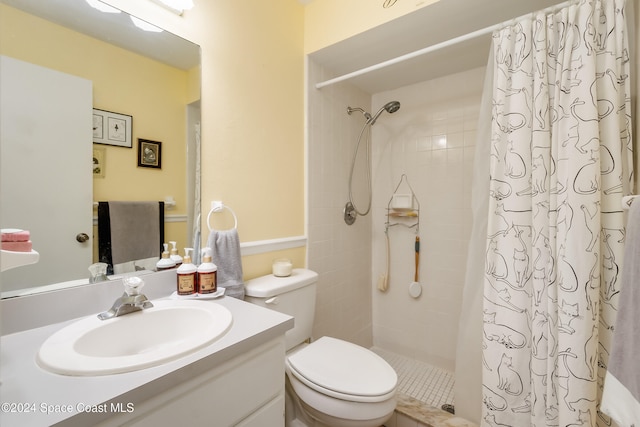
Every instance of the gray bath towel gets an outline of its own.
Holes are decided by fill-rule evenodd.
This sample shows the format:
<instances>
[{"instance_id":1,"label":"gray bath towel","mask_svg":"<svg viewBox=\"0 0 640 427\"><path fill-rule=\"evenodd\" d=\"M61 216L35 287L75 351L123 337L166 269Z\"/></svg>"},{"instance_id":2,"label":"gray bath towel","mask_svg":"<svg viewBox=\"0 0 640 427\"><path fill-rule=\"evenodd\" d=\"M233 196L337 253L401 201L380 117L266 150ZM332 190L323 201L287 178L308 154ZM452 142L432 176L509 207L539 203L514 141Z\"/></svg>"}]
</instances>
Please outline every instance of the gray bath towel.
<instances>
[{"instance_id":1,"label":"gray bath towel","mask_svg":"<svg viewBox=\"0 0 640 427\"><path fill-rule=\"evenodd\" d=\"M622 271L619 298L619 306L613 339L611 354L608 363L601 406L600 410L610 416L621 426L627 427L640 424L640 373L637 360L640 353L640 335L637 330L640 324L640 257L640 199L636 199L630 208L627 223L624 263Z\"/></svg>"},{"instance_id":2,"label":"gray bath towel","mask_svg":"<svg viewBox=\"0 0 640 427\"><path fill-rule=\"evenodd\" d=\"M211 248L213 262L217 267L218 286L225 288L225 295L240 299L244 299L244 287L239 236L236 229L221 231L211 231L206 246Z\"/></svg>"},{"instance_id":3,"label":"gray bath towel","mask_svg":"<svg viewBox=\"0 0 640 427\"><path fill-rule=\"evenodd\" d=\"M113 201L109 202L98 202L99 261L109 264L109 274L115 273L115 265L127 264L133 262L149 263L153 267L161 255L164 236L164 202L140 201Z\"/></svg>"}]
</instances>

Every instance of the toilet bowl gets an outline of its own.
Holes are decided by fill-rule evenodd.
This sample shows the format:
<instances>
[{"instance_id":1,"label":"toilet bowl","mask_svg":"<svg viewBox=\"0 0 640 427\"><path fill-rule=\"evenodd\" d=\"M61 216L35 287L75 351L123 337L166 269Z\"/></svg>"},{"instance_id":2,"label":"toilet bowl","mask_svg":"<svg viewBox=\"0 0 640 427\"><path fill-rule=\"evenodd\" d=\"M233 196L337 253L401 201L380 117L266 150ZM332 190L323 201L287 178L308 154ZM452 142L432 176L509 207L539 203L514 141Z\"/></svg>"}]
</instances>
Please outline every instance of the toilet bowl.
<instances>
[{"instance_id":1,"label":"toilet bowl","mask_svg":"<svg viewBox=\"0 0 640 427\"><path fill-rule=\"evenodd\" d=\"M367 349L345 341L329 337L323 337L318 340L291 354L287 354L285 365L289 383L307 413L321 425L362 427L371 426L380 426L393 413L396 404L395 395L397 380L396 372L381 358Z\"/></svg>"},{"instance_id":2,"label":"toilet bowl","mask_svg":"<svg viewBox=\"0 0 640 427\"><path fill-rule=\"evenodd\" d=\"M305 343L310 336L314 313L317 273L304 269L294 269L290 277L265 276L245 282L245 300L293 316L295 320L295 327L287 332L286 341L287 351L285 359L287 392L285 408L286 416L286 426L299 427L379 427L392 415L396 405L395 395L397 384L397 375L391 366L383 359L368 349L346 341L331 337L322 337L309 344Z\"/></svg>"}]
</instances>

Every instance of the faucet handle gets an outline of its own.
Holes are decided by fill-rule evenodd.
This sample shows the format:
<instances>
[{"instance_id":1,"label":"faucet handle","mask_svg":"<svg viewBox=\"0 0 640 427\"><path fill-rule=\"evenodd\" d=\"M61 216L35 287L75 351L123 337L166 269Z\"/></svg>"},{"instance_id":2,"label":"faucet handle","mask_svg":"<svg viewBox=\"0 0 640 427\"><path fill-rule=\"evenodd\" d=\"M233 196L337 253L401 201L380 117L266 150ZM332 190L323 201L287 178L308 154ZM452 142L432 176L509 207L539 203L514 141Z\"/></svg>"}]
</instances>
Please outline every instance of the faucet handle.
<instances>
[{"instance_id":1,"label":"faucet handle","mask_svg":"<svg viewBox=\"0 0 640 427\"><path fill-rule=\"evenodd\" d=\"M108 280L107 276L106 276L108 264L100 262L89 265L88 269L90 273L90 277L89 279L90 283L95 283Z\"/></svg>"},{"instance_id":2,"label":"faucet handle","mask_svg":"<svg viewBox=\"0 0 640 427\"><path fill-rule=\"evenodd\" d=\"M130 276L132 277L127 277L123 279L123 283L125 288L125 293L129 296L133 296L140 295L140 290L144 285L144 281L140 278L136 276Z\"/></svg>"}]
</instances>

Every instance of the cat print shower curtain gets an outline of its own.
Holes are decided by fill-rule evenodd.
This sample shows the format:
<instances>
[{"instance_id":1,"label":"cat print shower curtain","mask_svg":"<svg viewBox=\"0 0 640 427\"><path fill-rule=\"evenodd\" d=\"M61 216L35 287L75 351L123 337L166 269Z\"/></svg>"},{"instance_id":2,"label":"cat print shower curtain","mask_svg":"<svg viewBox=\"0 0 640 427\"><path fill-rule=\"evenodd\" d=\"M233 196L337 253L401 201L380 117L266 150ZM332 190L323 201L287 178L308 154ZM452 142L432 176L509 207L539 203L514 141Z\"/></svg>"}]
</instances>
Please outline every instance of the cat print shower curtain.
<instances>
[{"instance_id":1,"label":"cat print shower curtain","mask_svg":"<svg viewBox=\"0 0 640 427\"><path fill-rule=\"evenodd\" d=\"M632 190L633 176L632 166L630 68L624 0L583 0L551 13L540 12L511 23L493 34L492 54L488 72L493 74L491 136L489 213L484 278L483 325L483 426L611 426L609 418L597 412L615 319L625 232L621 198Z\"/></svg>"}]
</instances>

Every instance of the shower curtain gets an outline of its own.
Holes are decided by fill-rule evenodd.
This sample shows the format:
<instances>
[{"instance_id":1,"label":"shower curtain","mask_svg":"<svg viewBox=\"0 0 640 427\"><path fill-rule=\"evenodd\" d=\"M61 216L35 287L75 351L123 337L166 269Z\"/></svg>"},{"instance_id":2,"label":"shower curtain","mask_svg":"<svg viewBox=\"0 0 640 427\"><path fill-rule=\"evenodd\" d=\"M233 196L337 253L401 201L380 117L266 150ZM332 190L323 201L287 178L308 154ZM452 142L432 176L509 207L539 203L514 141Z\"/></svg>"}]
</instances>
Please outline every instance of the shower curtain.
<instances>
[{"instance_id":1,"label":"shower curtain","mask_svg":"<svg viewBox=\"0 0 640 427\"><path fill-rule=\"evenodd\" d=\"M491 124L488 145L489 164L488 215L484 261L482 368L483 394L482 426L583 426L610 425L608 419L597 411L616 313L625 232L621 198L633 189L630 102L630 68L624 0L581 0L553 13L540 12L518 20L493 33L492 60L488 70L492 77L491 101Z\"/></svg>"},{"instance_id":2,"label":"shower curtain","mask_svg":"<svg viewBox=\"0 0 640 427\"><path fill-rule=\"evenodd\" d=\"M194 126L194 135L193 154L194 158L193 162L194 166L193 179L194 179L193 200L192 237L192 247L197 249L193 252L192 261L194 264L198 265L202 262L201 245L201 160L201 125L198 121Z\"/></svg>"}]
</instances>

